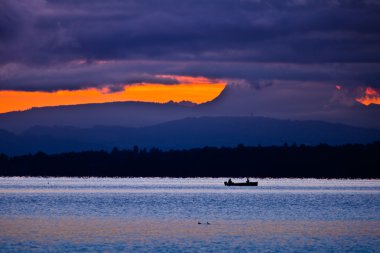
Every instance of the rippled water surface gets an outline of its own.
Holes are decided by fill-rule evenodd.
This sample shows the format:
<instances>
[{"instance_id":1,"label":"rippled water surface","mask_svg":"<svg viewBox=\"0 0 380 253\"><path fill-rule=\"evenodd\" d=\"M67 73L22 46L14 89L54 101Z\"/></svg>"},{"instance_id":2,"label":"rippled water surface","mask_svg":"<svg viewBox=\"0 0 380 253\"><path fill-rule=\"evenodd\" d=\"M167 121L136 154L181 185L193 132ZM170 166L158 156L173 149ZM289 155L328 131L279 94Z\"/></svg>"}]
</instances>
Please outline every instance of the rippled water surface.
<instances>
[{"instance_id":1,"label":"rippled water surface","mask_svg":"<svg viewBox=\"0 0 380 253\"><path fill-rule=\"evenodd\" d=\"M195 179L141 178L117 179L92 178L0 178L0 251L30 252L37 251L150 251L158 252L231 251L290 251L338 252L350 251L380 252L380 180L327 180L305 179L259 179L259 187L225 187L222 179L199 178Z\"/></svg>"}]
</instances>

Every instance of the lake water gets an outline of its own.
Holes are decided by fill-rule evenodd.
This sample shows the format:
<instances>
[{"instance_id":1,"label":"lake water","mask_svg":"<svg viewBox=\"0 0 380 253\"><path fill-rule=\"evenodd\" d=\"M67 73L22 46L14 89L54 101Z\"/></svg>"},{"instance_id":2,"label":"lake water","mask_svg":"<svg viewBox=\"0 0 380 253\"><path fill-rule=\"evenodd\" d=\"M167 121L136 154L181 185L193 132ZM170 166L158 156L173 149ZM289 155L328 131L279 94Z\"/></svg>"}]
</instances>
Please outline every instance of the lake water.
<instances>
[{"instance_id":1,"label":"lake water","mask_svg":"<svg viewBox=\"0 0 380 253\"><path fill-rule=\"evenodd\" d=\"M380 180L327 180L305 179L259 179L259 187L226 187L222 184L225 179L198 178L194 179L142 178L114 179L98 178L0 178L0 252L81 251L106 251L197 252L202 251L229 252L233 251L246 252L271 252L275 251L288 252L310 251L315 252L380 252Z\"/></svg>"}]
</instances>

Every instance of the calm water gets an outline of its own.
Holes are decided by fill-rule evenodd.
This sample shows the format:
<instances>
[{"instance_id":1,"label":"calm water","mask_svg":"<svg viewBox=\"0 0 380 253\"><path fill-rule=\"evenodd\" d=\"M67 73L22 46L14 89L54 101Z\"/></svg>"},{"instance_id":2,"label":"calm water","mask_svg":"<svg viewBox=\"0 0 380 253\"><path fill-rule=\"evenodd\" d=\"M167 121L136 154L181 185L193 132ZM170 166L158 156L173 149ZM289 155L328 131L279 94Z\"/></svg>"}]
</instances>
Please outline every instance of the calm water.
<instances>
[{"instance_id":1,"label":"calm water","mask_svg":"<svg viewBox=\"0 0 380 253\"><path fill-rule=\"evenodd\" d=\"M114 179L92 178L85 179L55 178L0 178L0 251L28 252L39 251L135 251L174 252L215 251L219 252L286 251L340 252L344 251L359 252L380 252L380 180L337 180L259 179L259 187L225 187L222 179L201 178L197 179L136 178L130 179Z\"/></svg>"}]
</instances>

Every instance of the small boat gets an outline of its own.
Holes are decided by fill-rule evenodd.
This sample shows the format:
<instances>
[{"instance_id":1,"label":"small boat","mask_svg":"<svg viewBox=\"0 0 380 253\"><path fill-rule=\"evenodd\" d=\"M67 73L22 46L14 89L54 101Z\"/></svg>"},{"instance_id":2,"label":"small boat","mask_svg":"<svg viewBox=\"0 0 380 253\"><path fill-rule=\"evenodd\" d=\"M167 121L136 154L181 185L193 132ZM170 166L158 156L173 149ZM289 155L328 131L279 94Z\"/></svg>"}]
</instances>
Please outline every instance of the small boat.
<instances>
[{"instance_id":1,"label":"small boat","mask_svg":"<svg viewBox=\"0 0 380 253\"><path fill-rule=\"evenodd\" d=\"M240 183L228 182L224 182L224 185L227 186L258 186L258 182L248 182Z\"/></svg>"}]
</instances>

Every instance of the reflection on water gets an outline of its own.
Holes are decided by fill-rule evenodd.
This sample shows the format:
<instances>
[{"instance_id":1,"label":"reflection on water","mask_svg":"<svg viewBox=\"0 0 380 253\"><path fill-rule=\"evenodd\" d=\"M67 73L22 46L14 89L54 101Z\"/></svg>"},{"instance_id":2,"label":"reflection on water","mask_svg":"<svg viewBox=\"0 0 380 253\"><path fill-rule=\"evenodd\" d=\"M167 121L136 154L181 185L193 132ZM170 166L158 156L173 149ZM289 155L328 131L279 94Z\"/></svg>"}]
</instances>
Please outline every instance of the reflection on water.
<instances>
[{"instance_id":1,"label":"reflection on water","mask_svg":"<svg viewBox=\"0 0 380 253\"><path fill-rule=\"evenodd\" d=\"M312 221L246 221L242 222L218 221L209 225L198 224L194 221L184 220L180 221L136 220L105 218L95 218L61 217L59 218L28 218L0 219L1 228L8 228L0 232L1 238L7 238L11 241L17 241L22 243L37 242L41 244L64 243L69 242L76 245L87 244L100 244L139 245L156 243L159 245L167 243L183 244L187 241L200 241L206 244L219 240L230 248L235 245L248 243L258 244L271 238L276 238L275 244L286 244L286 240L298 240L299 246L308 244L314 240L340 240L344 238L364 238L376 244L380 235L380 221L353 222L347 221L324 221L320 222Z\"/></svg>"},{"instance_id":2,"label":"reflection on water","mask_svg":"<svg viewBox=\"0 0 380 253\"><path fill-rule=\"evenodd\" d=\"M380 221L307 221L259 221L255 220L249 221L218 221L208 224L199 224L195 221L183 220L151 220L147 219L135 220L90 217L90 218L69 217L51 218L40 218L22 217L13 219L0 219L0 226L8 229L0 231L0 236L5 237L16 238L19 240L47 241L47 239L51 240L101 242L105 240L136 240L149 237L150 239L167 238L185 238L189 237L205 240L215 236L253 236L257 239L263 239L269 236L324 236L329 237L352 236L363 236L370 235L374 237L380 237Z\"/></svg>"},{"instance_id":3,"label":"reflection on water","mask_svg":"<svg viewBox=\"0 0 380 253\"><path fill-rule=\"evenodd\" d=\"M166 179L148 178L110 179L90 178L86 179L54 178L0 178L0 251L110 251L227 251L374 251L380 251L380 180L334 180L260 179L258 187L231 188L223 185L223 179Z\"/></svg>"}]
</instances>

